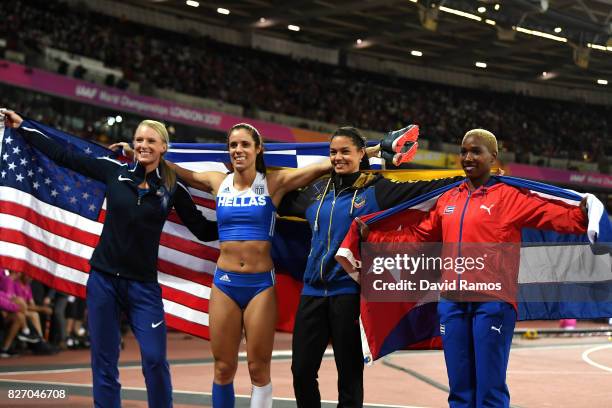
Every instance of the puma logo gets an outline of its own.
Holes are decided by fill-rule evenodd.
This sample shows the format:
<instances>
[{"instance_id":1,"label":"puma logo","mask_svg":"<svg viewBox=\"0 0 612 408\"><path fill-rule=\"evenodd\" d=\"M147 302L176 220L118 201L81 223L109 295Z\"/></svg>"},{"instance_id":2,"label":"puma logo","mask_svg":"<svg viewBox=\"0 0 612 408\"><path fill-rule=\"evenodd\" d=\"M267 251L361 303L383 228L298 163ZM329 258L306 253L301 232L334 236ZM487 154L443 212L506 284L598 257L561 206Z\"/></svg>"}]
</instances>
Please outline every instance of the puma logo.
<instances>
[{"instance_id":1,"label":"puma logo","mask_svg":"<svg viewBox=\"0 0 612 408\"><path fill-rule=\"evenodd\" d=\"M496 326L491 326L491 330L497 331L500 335L501 333L502 324L501 326L500 324L499 328L494 327Z\"/></svg>"},{"instance_id":2,"label":"puma logo","mask_svg":"<svg viewBox=\"0 0 612 408\"><path fill-rule=\"evenodd\" d=\"M487 211L490 216L491 214L491 210L494 205L495 204L492 204L488 207L484 205L482 205L481 204L480 209L483 209Z\"/></svg>"}]
</instances>

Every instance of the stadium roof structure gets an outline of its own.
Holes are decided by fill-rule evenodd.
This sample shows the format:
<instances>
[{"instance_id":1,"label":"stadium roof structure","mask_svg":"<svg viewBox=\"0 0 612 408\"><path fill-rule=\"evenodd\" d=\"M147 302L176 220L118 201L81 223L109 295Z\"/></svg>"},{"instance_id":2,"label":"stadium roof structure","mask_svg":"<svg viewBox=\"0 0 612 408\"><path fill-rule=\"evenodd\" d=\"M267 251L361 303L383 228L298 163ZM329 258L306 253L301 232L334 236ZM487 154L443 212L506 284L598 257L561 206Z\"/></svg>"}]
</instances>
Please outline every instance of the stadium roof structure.
<instances>
[{"instance_id":1,"label":"stadium roof structure","mask_svg":"<svg viewBox=\"0 0 612 408\"><path fill-rule=\"evenodd\" d=\"M250 31L302 43L380 58L468 73L481 69L474 64L481 62L486 64L486 75L509 79L532 80L548 80L558 85L601 89L604 80L612 81L612 0L336 0L305 1L301 0L235 0L201 1L198 7L189 7L184 0L128 0L135 4L142 4L199 19L206 23L246 31Z\"/></svg>"}]
</instances>

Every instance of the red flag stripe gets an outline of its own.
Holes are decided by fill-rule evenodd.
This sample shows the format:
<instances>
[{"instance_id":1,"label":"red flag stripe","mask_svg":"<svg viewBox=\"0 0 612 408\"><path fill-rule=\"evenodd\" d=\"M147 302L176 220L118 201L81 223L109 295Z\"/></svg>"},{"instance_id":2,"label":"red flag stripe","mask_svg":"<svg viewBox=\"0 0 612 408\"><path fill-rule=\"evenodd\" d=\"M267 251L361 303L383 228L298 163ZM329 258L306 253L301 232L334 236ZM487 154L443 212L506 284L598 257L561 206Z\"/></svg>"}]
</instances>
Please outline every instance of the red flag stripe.
<instances>
[{"instance_id":1,"label":"red flag stripe","mask_svg":"<svg viewBox=\"0 0 612 408\"><path fill-rule=\"evenodd\" d=\"M106 210L103 208L100 212L98 216L97 222L98 222L103 225L105 221L106 215Z\"/></svg>"},{"instance_id":2,"label":"red flag stripe","mask_svg":"<svg viewBox=\"0 0 612 408\"><path fill-rule=\"evenodd\" d=\"M0 256L0 262L5 268L24 271L35 279L40 281L49 286L53 287L62 292L81 297L85 297L86 291L86 286L57 276L24 260L5 256ZM165 298L194 310L207 313L208 311L208 300L197 297L187 293L161 284L163 296Z\"/></svg>"},{"instance_id":3,"label":"red flag stripe","mask_svg":"<svg viewBox=\"0 0 612 408\"><path fill-rule=\"evenodd\" d=\"M87 259L52 247L20 231L0 227L0 236L2 237L2 241L8 242L26 247L38 254L44 256L57 263L63 265L82 271L86 271L89 270L89 264Z\"/></svg>"},{"instance_id":4,"label":"red flag stripe","mask_svg":"<svg viewBox=\"0 0 612 408\"><path fill-rule=\"evenodd\" d=\"M179 330L189 334L204 338L209 340L210 336L208 326L205 326L195 323L189 321L173 315L166 313L165 317L167 326L171 328Z\"/></svg>"},{"instance_id":5,"label":"red flag stripe","mask_svg":"<svg viewBox=\"0 0 612 408\"><path fill-rule=\"evenodd\" d=\"M193 281L205 286L211 286L213 278L211 274L203 272L198 272L190 269L186 267L175 264L167 260L159 258L157 266L159 271L167 274L172 275L188 280Z\"/></svg>"},{"instance_id":6,"label":"red flag stripe","mask_svg":"<svg viewBox=\"0 0 612 408\"><path fill-rule=\"evenodd\" d=\"M0 213L10 214L16 217L23 218L29 222L55 234L71 240L76 241L88 246L93 247L97 245L99 238L96 234L73 227L39 214L30 208L17 203L0 200Z\"/></svg>"},{"instance_id":7,"label":"red flag stripe","mask_svg":"<svg viewBox=\"0 0 612 408\"><path fill-rule=\"evenodd\" d=\"M192 194L192 198L195 204L204 207L214 210L216 207L216 203L213 199L202 198Z\"/></svg>"},{"instance_id":8,"label":"red flag stripe","mask_svg":"<svg viewBox=\"0 0 612 408\"><path fill-rule=\"evenodd\" d=\"M205 300L207 301L210 297L211 290L210 286L201 284L188 280L183 279L176 276L166 274L160 271L158 274L158 282L162 285L177 290L181 291L192 296L196 299Z\"/></svg>"},{"instance_id":9,"label":"red flag stripe","mask_svg":"<svg viewBox=\"0 0 612 408\"><path fill-rule=\"evenodd\" d=\"M214 262L219 258L219 250L215 248L191 241L187 239L178 236L165 233L162 233L160 240L160 245L183 252L195 255L201 258Z\"/></svg>"},{"instance_id":10,"label":"red flag stripe","mask_svg":"<svg viewBox=\"0 0 612 408\"><path fill-rule=\"evenodd\" d=\"M73 282L54 275L43 269L29 263L24 260L0 255L0 265L8 269L20 271L24 271L35 279L40 281L47 285L65 293L84 298L86 294L86 286L79 283Z\"/></svg>"},{"instance_id":11,"label":"red flag stripe","mask_svg":"<svg viewBox=\"0 0 612 408\"><path fill-rule=\"evenodd\" d=\"M202 312L208 313L209 301L189 294L181 290L176 289L165 285L161 285L162 289L162 294L163 298L171 300L175 302L183 305L195 310L198 310Z\"/></svg>"}]
</instances>

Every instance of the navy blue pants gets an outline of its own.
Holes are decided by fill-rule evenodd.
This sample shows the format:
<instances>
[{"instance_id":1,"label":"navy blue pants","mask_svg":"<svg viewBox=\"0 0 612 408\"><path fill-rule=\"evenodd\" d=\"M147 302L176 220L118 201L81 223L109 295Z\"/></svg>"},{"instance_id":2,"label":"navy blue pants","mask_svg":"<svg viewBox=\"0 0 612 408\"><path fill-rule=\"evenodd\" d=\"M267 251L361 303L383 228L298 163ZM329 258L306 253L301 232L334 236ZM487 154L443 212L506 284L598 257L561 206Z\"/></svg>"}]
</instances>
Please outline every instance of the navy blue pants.
<instances>
[{"instance_id":1,"label":"navy blue pants","mask_svg":"<svg viewBox=\"0 0 612 408\"><path fill-rule=\"evenodd\" d=\"M160 285L156 282L146 283L117 277L104 273L92 271L87 282L88 323L91 341L91 361L93 376L93 391L95 407L106 408L121 407L118 364L120 349L120 320L122 311L126 313L132 330L139 344L141 352L142 370L145 378L149 407L167 408L172 406L172 389L169 368L166 355L166 329Z\"/></svg>"},{"instance_id":2,"label":"navy blue pants","mask_svg":"<svg viewBox=\"0 0 612 408\"><path fill-rule=\"evenodd\" d=\"M509 407L510 397L506 381L506 375L512 338L516 319L516 314L512 305L504 302L455 302L442 299L437 306L450 389L448 401L451 408L482 408L486 407L497 408Z\"/></svg>"}]
</instances>

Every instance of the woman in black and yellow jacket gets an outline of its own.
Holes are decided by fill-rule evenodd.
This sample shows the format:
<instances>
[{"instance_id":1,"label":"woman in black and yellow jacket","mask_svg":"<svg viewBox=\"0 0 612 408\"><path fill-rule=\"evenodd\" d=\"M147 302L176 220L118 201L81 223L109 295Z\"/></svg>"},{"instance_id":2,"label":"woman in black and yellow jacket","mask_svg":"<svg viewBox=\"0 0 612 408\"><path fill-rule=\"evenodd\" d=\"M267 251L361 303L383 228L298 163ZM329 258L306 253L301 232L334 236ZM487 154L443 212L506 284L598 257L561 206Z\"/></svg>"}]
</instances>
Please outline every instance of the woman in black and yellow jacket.
<instances>
[{"instance_id":1,"label":"woman in black and yellow jacket","mask_svg":"<svg viewBox=\"0 0 612 408\"><path fill-rule=\"evenodd\" d=\"M304 285L295 321L292 349L292 368L294 389L298 407L320 407L320 401L317 376L323 354L331 339L338 373L338 399L340 407L359 407L363 405L363 359L359 321L360 287L343 269L334 257L354 218L392 207L402 202L457 181L464 178L398 183L378 175L360 171L369 168L366 152L366 140L356 128L342 126L333 133L330 143L330 158L333 168L331 175L314 183L304 190L291 193L285 197L278 210L279 214L304 218L309 222L312 233L311 250L304 275ZM383 141L382 145L393 145L411 128L407 128L388 134L392 140Z\"/></svg>"}]
</instances>

